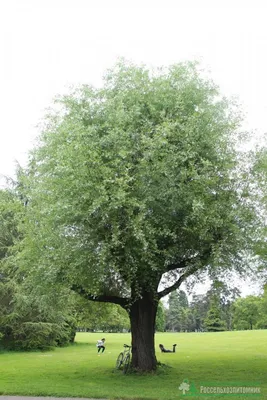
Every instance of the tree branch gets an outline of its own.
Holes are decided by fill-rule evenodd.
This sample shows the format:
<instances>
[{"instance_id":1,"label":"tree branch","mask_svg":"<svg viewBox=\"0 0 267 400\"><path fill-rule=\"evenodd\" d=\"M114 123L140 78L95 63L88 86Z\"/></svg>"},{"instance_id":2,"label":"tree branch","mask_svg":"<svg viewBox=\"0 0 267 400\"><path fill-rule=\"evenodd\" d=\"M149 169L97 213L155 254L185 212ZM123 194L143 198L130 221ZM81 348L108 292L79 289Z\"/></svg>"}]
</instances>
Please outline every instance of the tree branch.
<instances>
[{"instance_id":1,"label":"tree branch","mask_svg":"<svg viewBox=\"0 0 267 400\"><path fill-rule=\"evenodd\" d=\"M123 307L124 309L129 303L130 299L117 296L107 295L93 295L89 293L80 286L73 285L70 290L72 290L79 294L86 299L91 301L104 302L117 304Z\"/></svg>"},{"instance_id":2,"label":"tree branch","mask_svg":"<svg viewBox=\"0 0 267 400\"><path fill-rule=\"evenodd\" d=\"M181 261L167 265L165 271L165 272L169 272L176 269L183 269L187 267L187 263L192 262L197 256L194 257L185 259Z\"/></svg>"},{"instance_id":3,"label":"tree branch","mask_svg":"<svg viewBox=\"0 0 267 400\"><path fill-rule=\"evenodd\" d=\"M198 265L194 265L196 266L189 267L187 271L183 273L175 283L171 286L159 292L158 293L157 295L159 299L167 295L173 291L179 288L186 278L191 275L199 269L202 268Z\"/></svg>"},{"instance_id":4,"label":"tree branch","mask_svg":"<svg viewBox=\"0 0 267 400\"><path fill-rule=\"evenodd\" d=\"M205 250L201 256L199 255L190 259L183 260L182 262L175 264L170 265L171 268L165 271L168 272L175 269L180 269L188 267L188 268L179 278L173 285L157 293L158 299L160 299L175 290L179 288L181 284L185 281L186 278L193 274L198 270L203 268L204 266L208 264L208 261L211 254L212 250L211 248ZM202 262L200 266L199 263L197 263L187 267L188 262L196 261L199 258L201 258Z\"/></svg>"},{"instance_id":5,"label":"tree branch","mask_svg":"<svg viewBox=\"0 0 267 400\"><path fill-rule=\"evenodd\" d=\"M201 257L201 258L205 258L208 256L210 256L211 250L209 249L207 250L205 250L201 255L199 254L180 260L182 261L175 262L166 266L165 271L165 272L169 272L174 270L177 269L183 269L187 267L188 267L188 265Z\"/></svg>"}]
</instances>

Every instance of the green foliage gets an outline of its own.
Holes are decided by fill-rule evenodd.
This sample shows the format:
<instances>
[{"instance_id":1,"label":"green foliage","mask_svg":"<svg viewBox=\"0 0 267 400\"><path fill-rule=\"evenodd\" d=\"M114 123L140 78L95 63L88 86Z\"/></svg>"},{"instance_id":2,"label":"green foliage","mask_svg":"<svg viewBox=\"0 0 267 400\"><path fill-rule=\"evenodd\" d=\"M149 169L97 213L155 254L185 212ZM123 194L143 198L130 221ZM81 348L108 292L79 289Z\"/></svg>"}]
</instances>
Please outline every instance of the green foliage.
<instances>
[{"instance_id":1,"label":"green foliage","mask_svg":"<svg viewBox=\"0 0 267 400\"><path fill-rule=\"evenodd\" d=\"M236 298L240 297L240 292L236 287L232 287L221 281L215 279L212 283L210 288L206 294L193 294L189 305L185 291L180 290L176 292L172 292L169 298L169 308L167 311L167 319L166 326L167 330L173 330L193 332L196 331L202 331L206 329L205 322L209 312L212 309L209 316L210 322L216 318L221 321L223 321L223 329L232 330L233 328L233 305ZM216 311L214 308L214 300L216 304Z\"/></svg>"},{"instance_id":2,"label":"green foliage","mask_svg":"<svg viewBox=\"0 0 267 400\"><path fill-rule=\"evenodd\" d=\"M1 271L1 261L7 257L10 249L20 237L19 229L19 225L21 221L23 213L23 207L20 201L15 194L15 193L10 190L0 190L0 273Z\"/></svg>"},{"instance_id":3,"label":"green foliage","mask_svg":"<svg viewBox=\"0 0 267 400\"><path fill-rule=\"evenodd\" d=\"M115 332L129 331L130 327L130 322L129 317L126 311L119 306L117 305L108 304L109 308L111 309L108 315L108 316L107 320L103 323L102 328L104 331Z\"/></svg>"},{"instance_id":4,"label":"green foliage","mask_svg":"<svg viewBox=\"0 0 267 400\"><path fill-rule=\"evenodd\" d=\"M209 305L209 309L215 301L220 311L220 317L224 322L224 324L229 331L233 328L232 323L233 317L233 313L231 307L235 300L240 297L241 293L239 289L235 287L231 287L221 280L215 279L212 283L210 290L206 293L206 300Z\"/></svg>"},{"instance_id":5,"label":"green foliage","mask_svg":"<svg viewBox=\"0 0 267 400\"><path fill-rule=\"evenodd\" d=\"M93 331L101 330L111 332L117 332L128 331L130 328L130 324L129 317L126 311L119 306L114 304L102 303L89 302L82 298L77 296L75 304L75 313L77 321L77 326L80 330Z\"/></svg>"},{"instance_id":6,"label":"green foliage","mask_svg":"<svg viewBox=\"0 0 267 400\"><path fill-rule=\"evenodd\" d=\"M60 325L57 325L58 328L56 340L56 345L59 346L65 346L74 342L76 334L77 326L77 322L75 318L70 315L69 316L65 318L64 322Z\"/></svg>"},{"instance_id":7,"label":"green foliage","mask_svg":"<svg viewBox=\"0 0 267 400\"><path fill-rule=\"evenodd\" d=\"M12 313L13 307L12 301L14 297L15 290L15 286L14 283L10 282L1 282L0 280L0 306L1 304L0 311L0 326L3 326L3 320L5 316L11 313Z\"/></svg>"},{"instance_id":8,"label":"green foliage","mask_svg":"<svg viewBox=\"0 0 267 400\"><path fill-rule=\"evenodd\" d=\"M27 322L20 325L13 326L10 334L6 336L3 342L6 347L13 350L35 350L37 349L44 350L54 346L56 346L56 340L59 333L59 327L54 325L50 323L36 322Z\"/></svg>"},{"instance_id":9,"label":"green foliage","mask_svg":"<svg viewBox=\"0 0 267 400\"><path fill-rule=\"evenodd\" d=\"M236 300L233 305L233 322L235 329L239 330L242 329L251 329L255 328L260 319L260 307L261 301L260 297L254 296L248 296L245 298L241 298Z\"/></svg>"},{"instance_id":10,"label":"green foliage","mask_svg":"<svg viewBox=\"0 0 267 400\"><path fill-rule=\"evenodd\" d=\"M70 309L67 308L69 304L65 301L65 309L59 308L58 302L54 302L54 310L50 313L48 304L40 304L44 299L38 298L28 293L22 286L18 287L14 282L10 281L4 283L0 283L0 331L1 335L0 340L0 346L8 349L17 350L25 350L46 349L57 345L62 346L73 342L76 332L76 320L70 316Z\"/></svg>"},{"instance_id":11,"label":"green foliage","mask_svg":"<svg viewBox=\"0 0 267 400\"><path fill-rule=\"evenodd\" d=\"M166 311L162 302L159 302L158 308L157 310L156 321L155 328L157 332L163 332L165 331L166 317Z\"/></svg>"},{"instance_id":12,"label":"green foliage","mask_svg":"<svg viewBox=\"0 0 267 400\"><path fill-rule=\"evenodd\" d=\"M67 323L62 325L55 324L47 322L22 322L22 324L18 320L16 324L12 323L3 327L2 338L0 344L5 348L11 350L23 350L27 351L32 350L46 350L56 346L63 346L73 342L74 338L70 327Z\"/></svg>"},{"instance_id":13,"label":"green foliage","mask_svg":"<svg viewBox=\"0 0 267 400\"><path fill-rule=\"evenodd\" d=\"M146 323L145 310L151 310L150 335L154 335L154 318L158 302L161 298L179 287L190 276L198 277L207 272L213 277L227 269L247 272L243 252L249 253L253 248L257 223L254 198L257 194L257 181L251 182L251 173L237 149L243 136L237 133L240 123L240 115L234 104L221 97L217 87L199 74L197 64L185 63L154 71L120 61L105 77L102 88L81 86L68 95L57 99L55 112L47 116L37 147L33 150L27 170L18 176L23 203L27 205L22 226L23 239L17 247L12 265L19 268L19 274L25 284L41 294L37 307L45 313L50 309L49 293L59 292L59 300L65 296L63 287L74 290L89 300L113 302L122 306L129 314L133 325L137 326L133 349L133 363L142 370L154 370L157 364L154 351L148 350L146 356L136 356L140 348L146 349L142 332ZM188 312L183 305L178 319L183 322L179 329L184 331ZM113 307L112 317L117 327L122 316ZM41 321L50 323L60 317L57 312L53 317ZM158 292L158 287L166 286L173 282L169 287ZM151 347L155 343L150 336Z\"/></svg>"},{"instance_id":14,"label":"green foliage","mask_svg":"<svg viewBox=\"0 0 267 400\"><path fill-rule=\"evenodd\" d=\"M263 289L264 289L259 306L259 311L260 315L258 320L257 323L256 327L262 329L266 329L267 327L267 285L265 284Z\"/></svg>"},{"instance_id":15,"label":"green foliage","mask_svg":"<svg viewBox=\"0 0 267 400\"><path fill-rule=\"evenodd\" d=\"M218 332L225 331L226 329L226 325L222 318L221 314L221 310L220 310L218 298L214 297L211 303L211 306L204 321L204 325L206 330L209 332Z\"/></svg>"},{"instance_id":16,"label":"green foliage","mask_svg":"<svg viewBox=\"0 0 267 400\"><path fill-rule=\"evenodd\" d=\"M207 313L209 309L209 302L206 296L207 295L199 294L195 294L192 296L192 300L190 305L191 317L191 325L193 329L191 330L196 331L202 331L204 328L204 320L206 317Z\"/></svg>"},{"instance_id":17,"label":"green foliage","mask_svg":"<svg viewBox=\"0 0 267 400\"><path fill-rule=\"evenodd\" d=\"M248 245L249 235L244 234L252 219L252 206L242 199L243 188L237 173L238 162L235 147L237 137L234 133L239 125L239 117L230 103L220 97L216 85L200 77L194 64L180 64L152 73L145 68L119 62L106 76L101 90L83 85L68 96L58 98L57 105L61 107L61 111L48 116L40 140L40 146L33 151L25 183L30 198L23 251L19 263L29 266L51 283L56 279L82 286L92 294L128 295L131 290L132 301L144 290L154 292L162 274L168 270L168 265L186 260L193 273L209 266L239 266L240 249Z\"/></svg>"},{"instance_id":18,"label":"green foliage","mask_svg":"<svg viewBox=\"0 0 267 400\"><path fill-rule=\"evenodd\" d=\"M175 291L170 294L168 302L169 304L169 308L167 312L167 316L166 327L167 330L176 331L186 331L188 328L188 306L189 308L188 300L186 294L183 290L178 290L180 291Z\"/></svg>"},{"instance_id":19,"label":"green foliage","mask_svg":"<svg viewBox=\"0 0 267 400\"><path fill-rule=\"evenodd\" d=\"M18 269L14 256L20 253L18 251L22 242L23 238L21 231L21 227L24 221L26 210L21 200L21 197L16 190L0 190L0 221L1 225L0 234L0 346L9 349L22 350L45 349L58 345L65 345L73 341L75 336L75 321L71 315L71 298L70 294L60 290L57 293L50 290L46 294L46 285L31 280L29 272Z\"/></svg>"}]
</instances>

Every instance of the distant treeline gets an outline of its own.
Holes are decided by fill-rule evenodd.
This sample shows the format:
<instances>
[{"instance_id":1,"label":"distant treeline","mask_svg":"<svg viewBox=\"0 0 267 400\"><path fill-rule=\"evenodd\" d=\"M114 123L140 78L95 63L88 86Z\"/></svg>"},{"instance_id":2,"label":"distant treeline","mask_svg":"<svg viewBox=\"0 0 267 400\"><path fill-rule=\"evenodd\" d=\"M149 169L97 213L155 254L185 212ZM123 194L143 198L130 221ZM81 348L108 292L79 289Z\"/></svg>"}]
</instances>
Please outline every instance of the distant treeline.
<instances>
[{"instance_id":1,"label":"distant treeline","mask_svg":"<svg viewBox=\"0 0 267 400\"><path fill-rule=\"evenodd\" d=\"M242 297L241 298L240 291L236 288L229 289L226 284L216 279L211 286L210 290L205 294L194 294L190 303L185 292L181 290L171 293L168 302L168 309L165 309L165 330L183 332L206 331L244 330L259 329L267 329L267 286L264 287L263 295Z\"/></svg>"}]
</instances>

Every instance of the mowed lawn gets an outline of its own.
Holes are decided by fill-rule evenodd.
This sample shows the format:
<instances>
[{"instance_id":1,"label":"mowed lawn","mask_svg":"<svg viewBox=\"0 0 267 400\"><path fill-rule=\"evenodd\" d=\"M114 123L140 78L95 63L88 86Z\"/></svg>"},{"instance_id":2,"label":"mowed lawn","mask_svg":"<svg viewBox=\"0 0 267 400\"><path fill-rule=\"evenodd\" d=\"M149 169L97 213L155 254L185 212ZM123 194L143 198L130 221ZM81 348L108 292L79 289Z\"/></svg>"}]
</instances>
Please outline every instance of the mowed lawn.
<instances>
[{"instance_id":1,"label":"mowed lawn","mask_svg":"<svg viewBox=\"0 0 267 400\"><path fill-rule=\"evenodd\" d=\"M180 384L186 379L198 388L205 385L218 386L218 385L241 386L247 385L260 386L262 395L260 397L253 395L246 396L242 395L206 395L196 396L192 398L211 399L219 399L232 398L236 399L257 398L267 399L267 330L249 331L214 333L159 333L155 336L157 357L160 362L166 364L171 368L163 368L159 373L139 375L124 375L119 371L114 372L115 361L125 342L130 344L130 334L92 333L77 333L75 345L50 351L25 353L19 352L0 352L0 395L12 395L16 394L27 395L68 397L90 397L112 399L144 399L175 400L188 397L183 395L179 388ZM98 356L96 350L96 341L104 336L106 340L106 352ZM166 348L172 348L172 343L177 343L177 353L161 354L158 347L159 343L163 343Z\"/></svg>"}]
</instances>

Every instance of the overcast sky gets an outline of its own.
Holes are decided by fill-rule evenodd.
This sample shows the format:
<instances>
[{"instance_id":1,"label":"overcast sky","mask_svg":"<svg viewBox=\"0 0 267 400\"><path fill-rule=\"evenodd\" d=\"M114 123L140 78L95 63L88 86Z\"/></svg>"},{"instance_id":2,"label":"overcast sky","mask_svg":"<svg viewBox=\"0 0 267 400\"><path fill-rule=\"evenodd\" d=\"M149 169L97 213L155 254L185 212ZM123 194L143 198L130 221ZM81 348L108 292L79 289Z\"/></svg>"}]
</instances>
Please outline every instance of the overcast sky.
<instances>
[{"instance_id":1,"label":"overcast sky","mask_svg":"<svg viewBox=\"0 0 267 400\"><path fill-rule=\"evenodd\" d=\"M244 0L188 0L184 1L116 0L0 0L0 89L1 125L0 164L0 175L13 175L15 170L15 159L25 166L28 150L32 147L34 138L38 132L35 127L56 94L63 93L68 85L83 83L99 85L105 69L113 65L118 57L124 57L138 63L142 62L152 66L166 65L180 61L196 59L201 61L203 67L210 71L211 76L227 96L238 96L246 115L244 127L254 131L256 136L267 132L267 35L266 22L267 8L261 0L248 1Z\"/></svg>"}]
</instances>

